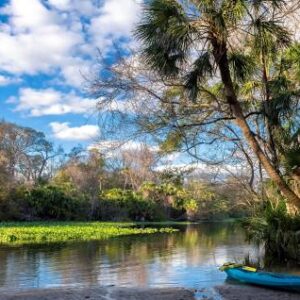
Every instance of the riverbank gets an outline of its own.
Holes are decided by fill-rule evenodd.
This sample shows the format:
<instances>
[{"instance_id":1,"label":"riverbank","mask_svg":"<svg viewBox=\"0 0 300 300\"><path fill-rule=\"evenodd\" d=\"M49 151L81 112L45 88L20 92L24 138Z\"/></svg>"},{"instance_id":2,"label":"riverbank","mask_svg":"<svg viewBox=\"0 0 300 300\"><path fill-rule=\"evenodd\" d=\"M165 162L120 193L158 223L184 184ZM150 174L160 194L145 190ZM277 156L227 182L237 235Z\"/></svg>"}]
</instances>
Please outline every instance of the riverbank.
<instances>
[{"instance_id":1,"label":"riverbank","mask_svg":"<svg viewBox=\"0 0 300 300\"><path fill-rule=\"evenodd\" d=\"M204 289L197 293L197 298L195 295L195 290L180 288L127 288L105 287L73 288L41 289L37 289L15 292L1 292L0 296L0 300L50 300L54 299L59 300L81 300L85 299L92 300L141 300L199 300L263 300L267 299L278 300L299 300L299 294L295 293L280 291L245 285L222 285L214 288L214 292Z\"/></svg>"},{"instance_id":2,"label":"riverbank","mask_svg":"<svg viewBox=\"0 0 300 300\"><path fill-rule=\"evenodd\" d=\"M21 292L0 293L0 300L54 300L52 299L61 300L80 300L84 299L93 300L138 300L142 299L145 300L195 300L193 291L179 288L164 288L160 289L156 288L151 289L149 288L116 288L112 287L108 288L100 287L94 287L90 288L78 289L74 288L52 289L38 289Z\"/></svg>"},{"instance_id":3,"label":"riverbank","mask_svg":"<svg viewBox=\"0 0 300 300\"><path fill-rule=\"evenodd\" d=\"M254 286L244 285L221 285L223 286L218 286L214 288L221 297L222 300L264 300L268 299L277 300L300 300L300 293L295 293L282 291L263 288Z\"/></svg>"},{"instance_id":4,"label":"riverbank","mask_svg":"<svg viewBox=\"0 0 300 300\"><path fill-rule=\"evenodd\" d=\"M135 223L124 223L102 222L18 222L14 223L0 223L0 244L4 245L19 244L17 245L36 243L64 242L73 241L79 241L102 240L114 237L126 235L147 234L173 232L178 230L169 227L159 228L137 228Z\"/></svg>"}]
</instances>

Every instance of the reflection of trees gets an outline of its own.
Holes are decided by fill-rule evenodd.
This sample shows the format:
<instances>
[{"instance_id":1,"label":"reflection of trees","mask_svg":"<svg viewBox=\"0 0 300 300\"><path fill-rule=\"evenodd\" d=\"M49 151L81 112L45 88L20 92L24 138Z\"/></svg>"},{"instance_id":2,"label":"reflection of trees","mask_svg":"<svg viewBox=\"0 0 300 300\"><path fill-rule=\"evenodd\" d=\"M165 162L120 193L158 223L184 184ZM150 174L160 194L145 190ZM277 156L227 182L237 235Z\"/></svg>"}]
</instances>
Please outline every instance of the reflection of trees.
<instances>
[{"instance_id":1,"label":"reflection of trees","mask_svg":"<svg viewBox=\"0 0 300 300\"><path fill-rule=\"evenodd\" d=\"M22 280L17 274L26 274L27 285L34 286L30 282L38 279L42 285L49 284L98 284L102 285L115 284L147 285L153 278L153 272L162 276L167 276L174 273L174 268L182 266L189 267L205 265L215 265L215 259L216 253L231 258L234 254L235 248L240 249L239 246L244 244L244 238L240 230L232 224L219 223L214 224L208 224L181 226L179 232L171 234L156 234L144 236L130 236L117 238L104 241L96 241L80 243L32 246L28 245L21 248L7 248L0 252L0 262L2 266L7 266L0 271L0 285L9 287L9 282L15 275L15 281Z\"/></svg>"},{"instance_id":2,"label":"reflection of trees","mask_svg":"<svg viewBox=\"0 0 300 300\"><path fill-rule=\"evenodd\" d=\"M0 256L0 262L1 266L0 273L0 288L3 286L7 287L10 289L20 288L20 283L25 281L28 283L28 287L38 287L40 283L39 280L39 272L42 265L44 261L44 254L39 252L35 255L31 255L31 250L23 251L22 249L18 248L1 247Z\"/></svg>"}]
</instances>

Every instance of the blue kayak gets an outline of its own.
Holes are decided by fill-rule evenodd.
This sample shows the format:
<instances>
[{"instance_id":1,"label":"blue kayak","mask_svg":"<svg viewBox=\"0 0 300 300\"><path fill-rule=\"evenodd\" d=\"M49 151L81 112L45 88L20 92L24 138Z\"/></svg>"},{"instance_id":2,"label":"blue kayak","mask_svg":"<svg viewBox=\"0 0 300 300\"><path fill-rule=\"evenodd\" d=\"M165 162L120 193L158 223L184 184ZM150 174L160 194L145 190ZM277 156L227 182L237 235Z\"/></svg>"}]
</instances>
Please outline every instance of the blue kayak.
<instances>
[{"instance_id":1,"label":"blue kayak","mask_svg":"<svg viewBox=\"0 0 300 300\"><path fill-rule=\"evenodd\" d=\"M258 271L254 268L249 267L230 263L226 263L219 270L225 271L228 277L228 278L236 280L244 283L263 286L268 287L281 289L296 290L300 291L300 276L284 274L266 272Z\"/></svg>"}]
</instances>

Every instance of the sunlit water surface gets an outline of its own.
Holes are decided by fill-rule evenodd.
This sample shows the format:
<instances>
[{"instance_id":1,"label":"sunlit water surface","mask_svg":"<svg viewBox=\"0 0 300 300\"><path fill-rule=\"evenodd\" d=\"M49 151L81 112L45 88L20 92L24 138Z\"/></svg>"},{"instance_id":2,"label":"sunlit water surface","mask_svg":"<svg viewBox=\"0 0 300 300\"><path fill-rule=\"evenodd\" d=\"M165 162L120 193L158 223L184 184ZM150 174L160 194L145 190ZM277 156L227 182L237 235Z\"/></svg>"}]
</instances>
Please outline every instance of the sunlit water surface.
<instances>
[{"instance_id":1,"label":"sunlit water surface","mask_svg":"<svg viewBox=\"0 0 300 300\"><path fill-rule=\"evenodd\" d=\"M226 276L216 268L226 261L243 261L248 256L253 259L257 260L261 254L257 247L246 244L242 230L232 223L205 223L196 225L179 226L180 232L169 234L158 234L138 236L131 236L116 238L105 241L96 241L64 244L30 245L19 247L0 246L0 291L51 287L74 286L108 285L143 287L163 287L178 286L198 289L210 287L224 283Z\"/></svg>"}]
</instances>

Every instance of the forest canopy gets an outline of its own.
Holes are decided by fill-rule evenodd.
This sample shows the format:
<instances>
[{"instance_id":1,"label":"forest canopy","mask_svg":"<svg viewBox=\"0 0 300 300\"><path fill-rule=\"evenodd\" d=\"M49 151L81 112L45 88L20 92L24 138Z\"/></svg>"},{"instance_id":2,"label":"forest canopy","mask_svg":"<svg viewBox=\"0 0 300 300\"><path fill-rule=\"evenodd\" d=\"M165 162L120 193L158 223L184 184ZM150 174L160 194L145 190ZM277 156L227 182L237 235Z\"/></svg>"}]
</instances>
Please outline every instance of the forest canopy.
<instances>
[{"instance_id":1,"label":"forest canopy","mask_svg":"<svg viewBox=\"0 0 300 300\"><path fill-rule=\"evenodd\" d=\"M118 157L109 157L97 150L72 149L69 153L65 153L61 148L57 149L46 139L44 134L33 129L2 121L0 125L0 221L17 220L29 221L40 220L92 220L115 221L129 221L192 220L233 217L251 214L250 210L246 209L247 201L255 203L255 197L246 184L244 190L239 187L242 182L247 183L248 178L239 179L229 175L221 182L210 180L192 171L157 169L155 155L145 144L141 149L123 150ZM247 195L242 202L240 196L242 192Z\"/></svg>"}]
</instances>

